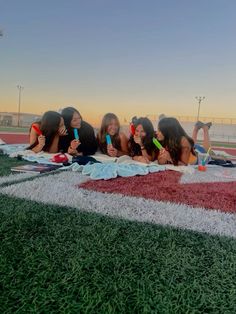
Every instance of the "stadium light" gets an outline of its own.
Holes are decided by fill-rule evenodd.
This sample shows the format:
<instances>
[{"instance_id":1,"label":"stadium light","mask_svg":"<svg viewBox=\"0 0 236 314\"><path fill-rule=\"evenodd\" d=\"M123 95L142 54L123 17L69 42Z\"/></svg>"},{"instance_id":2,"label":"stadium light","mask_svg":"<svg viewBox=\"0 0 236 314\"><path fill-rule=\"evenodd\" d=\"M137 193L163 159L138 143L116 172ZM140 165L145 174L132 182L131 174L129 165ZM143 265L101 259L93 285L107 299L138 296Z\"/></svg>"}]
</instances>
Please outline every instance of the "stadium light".
<instances>
[{"instance_id":1,"label":"stadium light","mask_svg":"<svg viewBox=\"0 0 236 314\"><path fill-rule=\"evenodd\" d=\"M197 121L199 121L199 117L200 113L201 102L205 99L205 96L196 96L195 98L198 102L198 108Z\"/></svg>"},{"instance_id":2,"label":"stadium light","mask_svg":"<svg viewBox=\"0 0 236 314\"><path fill-rule=\"evenodd\" d=\"M21 102L21 93L24 88L23 86L19 85L17 85L17 87L19 91L18 106L17 124L18 128L20 125L20 118Z\"/></svg>"}]
</instances>

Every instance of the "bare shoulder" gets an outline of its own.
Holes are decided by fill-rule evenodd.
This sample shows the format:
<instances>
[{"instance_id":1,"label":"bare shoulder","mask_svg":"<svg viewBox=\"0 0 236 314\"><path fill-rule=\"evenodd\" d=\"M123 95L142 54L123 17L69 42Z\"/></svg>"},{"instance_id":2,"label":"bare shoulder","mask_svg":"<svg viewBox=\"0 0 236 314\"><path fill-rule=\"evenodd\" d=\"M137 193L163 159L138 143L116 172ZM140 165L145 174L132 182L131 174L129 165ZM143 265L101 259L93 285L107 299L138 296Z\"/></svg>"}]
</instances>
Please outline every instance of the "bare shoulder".
<instances>
[{"instance_id":1,"label":"bare shoulder","mask_svg":"<svg viewBox=\"0 0 236 314\"><path fill-rule=\"evenodd\" d=\"M36 132L32 126L34 126L38 128L39 130L40 128L40 124L37 122L33 122L35 123L32 123L30 130L31 132L36 133Z\"/></svg>"},{"instance_id":2,"label":"bare shoulder","mask_svg":"<svg viewBox=\"0 0 236 314\"><path fill-rule=\"evenodd\" d=\"M123 140L127 140L127 137L125 133L124 132L120 132L119 135L120 139Z\"/></svg>"},{"instance_id":3,"label":"bare shoulder","mask_svg":"<svg viewBox=\"0 0 236 314\"><path fill-rule=\"evenodd\" d=\"M188 140L184 135L181 140L181 145L182 147L186 147L190 148L191 146Z\"/></svg>"}]
</instances>

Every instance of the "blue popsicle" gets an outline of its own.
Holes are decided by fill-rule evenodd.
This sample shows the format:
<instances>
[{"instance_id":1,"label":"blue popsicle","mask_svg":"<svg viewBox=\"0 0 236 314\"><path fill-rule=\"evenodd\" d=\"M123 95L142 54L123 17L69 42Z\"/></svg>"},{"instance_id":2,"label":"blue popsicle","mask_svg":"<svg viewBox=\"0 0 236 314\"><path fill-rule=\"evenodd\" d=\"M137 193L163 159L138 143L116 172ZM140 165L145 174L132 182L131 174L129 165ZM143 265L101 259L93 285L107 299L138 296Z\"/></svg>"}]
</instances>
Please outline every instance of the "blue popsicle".
<instances>
[{"instance_id":1,"label":"blue popsicle","mask_svg":"<svg viewBox=\"0 0 236 314\"><path fill-rule=\"evenodd\" d=\"M80 140L79 139L78 129L74 128L74 137L76 140Z\"/></svg>"},{"instance_id":2,"label":"blue popsicle","mask_svg":"<svg viewBox=\"0 0 236 314\"><path fill-rule=\"evenodd\" d=\"M109 134L107 134L106 137L106 141L107 145L113 144L112 143L111 138Z\"/></svg>"}]
</instances>

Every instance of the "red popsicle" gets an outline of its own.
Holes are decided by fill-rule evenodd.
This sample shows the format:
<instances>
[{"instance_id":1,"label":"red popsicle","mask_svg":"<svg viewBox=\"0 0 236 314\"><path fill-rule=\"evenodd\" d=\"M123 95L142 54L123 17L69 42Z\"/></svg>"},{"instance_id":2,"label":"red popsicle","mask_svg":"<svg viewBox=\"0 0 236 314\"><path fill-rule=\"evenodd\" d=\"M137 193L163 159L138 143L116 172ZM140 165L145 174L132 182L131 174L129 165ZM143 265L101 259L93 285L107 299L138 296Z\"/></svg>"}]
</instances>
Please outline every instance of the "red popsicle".
<instances>
[{"instance_id":1,"label":"red popsicle","mask_svg":"<svg viewBox=\"0 0 236 314\"><path fill-rule=\"evenodd\" d=\"M34 124L33 123L32 127L39 136L43 134L42 133L40 129Z\"/></svg>"},{"instance_id":2,"label":"red popsicle","mask_svg":"<svg viewBox=\"0 0 236 314\"><path fill-rule=\"evenodd\" d=\"M130 132L133 136L135 133L135 127L133 123L131 123L130 126Z\"/></svg>"}]
</instances>

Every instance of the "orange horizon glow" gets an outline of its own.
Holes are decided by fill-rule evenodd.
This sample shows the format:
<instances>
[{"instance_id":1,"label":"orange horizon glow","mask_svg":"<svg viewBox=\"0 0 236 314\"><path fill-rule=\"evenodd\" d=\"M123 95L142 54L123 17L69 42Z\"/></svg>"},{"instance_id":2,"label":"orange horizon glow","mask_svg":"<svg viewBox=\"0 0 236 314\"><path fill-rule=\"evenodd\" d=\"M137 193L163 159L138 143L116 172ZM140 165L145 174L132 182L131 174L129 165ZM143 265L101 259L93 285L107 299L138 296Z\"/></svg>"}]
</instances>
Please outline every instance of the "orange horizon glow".
<instances>
[{"instance_id":1,"label":"orange horizon glow","mask_svg":"<svg viewBox=\"0 0 236 314\"><path fill-rule=\"evenodd\" d=\"M152 120L158 120L158 116L162 113L164 113L168 116L173 116L183 121L188 121L192 122L196 121L196 114L189 115L185 114L181 115L175 112L171 113L163 110L156 113L147 113L139 111L137 112L131 112L126 114L113 110L101 112L95 112L93 113L89 110L80 110L78 106L73 106L78 110L79 110L84 120L86 121L95 127L100 127L103 116L108 112L112 112L116 114L120 121L121 125L128 124L132 117L135 115L139 117L143 116L147 116ZM226 124L236 124L236 117L228 116L224 116L213 114L215 115L206 115L200 114L200 118L204 120L208 118L209 121L216 121L220 123L220 119ZM48 110L53 110L57 111L64 107L56 108L55 106L51 106L51 107L44 111L37 111L39 110L31 111L21 111L21 114L29 114L42 116L42 114ZM17 110L2 110L2 105L0 112L4 112L17 114Z\"/></svg>"},{"instance_id":2,"label":"orange horizon glow","mask_svg":"<svg viewBox=\"0 0 236 314\"><path fill-rule=\"evenodd\" d=\"M28 113L40 115L49 110L53 110L57 111L68 106L73 106L80 112L84 120L96 127L100 126L102 118L106 113L111 112L115 113L118 117L121 124L127 124L133 116L148 116L153 120L157 119L159 115L163 113L168 116L185 117L194 121L197 114L198 104L194 97L190 97L189 104L178 99L171 101L170 98L164 99L160 99L158 103L154 98L146 100L143 98L138 100L120 96L119 98L116 96L102 99L88 98L84 98L79 101L74 101L72 98L66 97L58 99L52 95L34 97L31 90L31 92L24 90L22 94L21 107L21 113ZM231 97L228 100L227 112L223 104L224 98L218 99L207 98L202 102L200 113L200 117L205 118L209 117L212 119L229 119L229 122L236 119L236 107ZM0 112L18 112L18 103L17 90L15 94L8 97L5 96L11 91L7 90L5 94L0 95Z\"/></svg>"}]
</instances>

